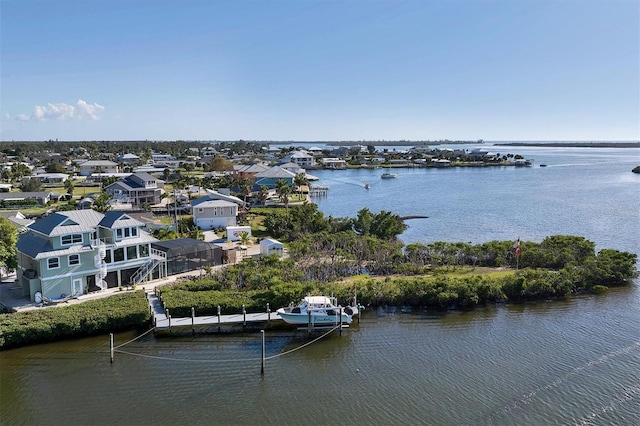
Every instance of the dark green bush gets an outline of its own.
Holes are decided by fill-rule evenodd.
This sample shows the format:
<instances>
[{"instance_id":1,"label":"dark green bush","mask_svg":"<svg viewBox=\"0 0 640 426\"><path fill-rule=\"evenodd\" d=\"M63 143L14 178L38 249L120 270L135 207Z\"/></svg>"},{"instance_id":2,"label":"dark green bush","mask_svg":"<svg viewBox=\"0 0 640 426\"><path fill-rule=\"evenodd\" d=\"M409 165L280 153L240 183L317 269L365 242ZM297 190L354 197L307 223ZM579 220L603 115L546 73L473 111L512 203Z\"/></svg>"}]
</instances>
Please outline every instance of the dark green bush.
<instances>
[{"instance_id":1,"label":"dark green bush","mask_svg":"<svg viewBox=\"0 0 640 426\"><path fill-rule=\"evenodd\" d=\"M83 303L60 307L25 311L0 315L0 349L3 349L70 338L84 337L96 334L121 331L141 326L150 319L149 306L143 290L131 293L117 294L107 298L87 301Z\"/></svg>"}]
</instances>

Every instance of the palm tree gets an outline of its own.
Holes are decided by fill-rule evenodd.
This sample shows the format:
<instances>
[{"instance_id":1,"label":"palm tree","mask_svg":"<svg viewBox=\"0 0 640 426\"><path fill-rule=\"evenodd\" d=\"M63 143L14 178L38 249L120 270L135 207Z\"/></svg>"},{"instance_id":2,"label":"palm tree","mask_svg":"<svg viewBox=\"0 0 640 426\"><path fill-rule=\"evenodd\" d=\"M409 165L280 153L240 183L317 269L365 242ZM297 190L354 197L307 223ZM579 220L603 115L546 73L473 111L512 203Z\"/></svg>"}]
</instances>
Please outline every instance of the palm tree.
<instances>
[{"instance_id":1,"label":"palm tree","mask_svg":"<svg viewBox=\"0 0 640 426\"><path fill-rule=\"evenodd\" d=\"M259 190L258 193L258 198L261 204L265 205L269 195L269 190L267 186L266 185L262 185Z\"/></svg>"},{"instance_id":2,"label":"palm tree","mask_svg":"<svg viewBox=\"0 0 640 426\"><path fill-rule=\"evenodd\" d=\"M192 229L191 230L189 233L190 238L196 239L199 240L204 240L204 232L197 226Z\"/></svg>"},{"instance_id":3,"label":"palm tree","mask_svg":"<svg viewBox=\"0 0 640 426\"><path fill-rule=\"evenodd\" d=\"M305 173L300 173L295 176L294 181L294 182L296 186L300 197L302 196L302 194L301 187L304 185L308 185L309 182L307 178Z\"/></svg>"},{"instance_id":4,"label":"palm tree","mask_svg":"<svg viewBox=\"0 0 640 426\"><path fill-rule=\"evenodd\" d=\"M292 186L283 179L281 179L276 182L276 191L279 196L281 201L284 203L286 208L288 209L289 201L289 197L292 191Z\"/></svg>"},{"instance_id":5,"label":"palm tree","mask_svg":"<svg viewBox=\"0 0 640 426\"><path fill-rule=\"evenodd\" d=\"M237 183L241 193L242 193L244 197L244 202L246 206L246 202L247 196L251 194L251 190L253 185L251 180L246 178L244 179L239 179Z\"/></svg>"}]
</instances>

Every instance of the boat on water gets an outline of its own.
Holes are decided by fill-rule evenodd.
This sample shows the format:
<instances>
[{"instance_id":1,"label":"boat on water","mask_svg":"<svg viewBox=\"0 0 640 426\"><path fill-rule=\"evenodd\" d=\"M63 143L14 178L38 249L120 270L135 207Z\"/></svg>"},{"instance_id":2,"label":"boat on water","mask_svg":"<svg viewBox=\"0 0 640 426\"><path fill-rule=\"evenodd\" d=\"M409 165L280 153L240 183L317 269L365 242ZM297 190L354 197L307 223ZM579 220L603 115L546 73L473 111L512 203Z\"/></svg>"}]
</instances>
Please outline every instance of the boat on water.
<instances>
[{"instance_id":1,"label":"boat on water","mask_svg":"<svg viewBox=\"0 0 640 426\"><path fill-rule=\"evenodd\" d=\"M366 189L370 189L370 184L367 182L364 183L364 188Z\"/></svg>"},{"instance_id":2,"label":"boat on water","mask_svg":"<svg viewBox=\"0 0 640 426\"><path fill-rule=\"evenodd\" d=\"M351 324L353 315L357 313L357 308L347 307L342 307L336 304L335 298L323 296L306 296L298 306L292 306L279 308L276 312L287 324L302 325L308 325L311 320L311 325L324 325Z\"/></svg>"},{"instance_id":3,"label":"boat on water","mask_svg":"<svg viewBox=\"0 0 640 426\"><path fill-rule=\"evenodd\" d=\"M397 176L397 174L392 173L388 172L384 172L381 176L382 179L389 179L396 178Z\"/></svg>"}]
</instances>

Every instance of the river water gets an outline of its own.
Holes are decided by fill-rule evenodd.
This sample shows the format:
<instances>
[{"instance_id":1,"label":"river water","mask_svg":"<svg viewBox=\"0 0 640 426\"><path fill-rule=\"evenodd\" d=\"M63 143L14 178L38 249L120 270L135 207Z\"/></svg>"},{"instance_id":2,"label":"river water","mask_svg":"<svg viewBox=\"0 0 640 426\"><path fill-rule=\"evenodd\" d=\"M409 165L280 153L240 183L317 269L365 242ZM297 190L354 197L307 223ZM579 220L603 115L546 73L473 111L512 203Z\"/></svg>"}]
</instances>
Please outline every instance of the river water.
<instances>
[{"instance_id":1,"label":"river water","mask_svg":"<svg viewBox=\"0 0 640 426\"><path fill-rule=\"evenodd\" d=\"M202 424L239 425L261 424L470 425L640 425L640 282L634 285L597 296L587 295L560 301L482 307L469 312L436 312L386 307L366 310L360 322L340 336L335 333L306 346L309 340L303 331L266 330L265 337L267 359L264 377L260 373L260 334L208 335L156 338L149 334L123 347L112 366L109 362L108 337L104 336L0 352L0 424ZM322 211L335 216L353 216L362 206L374 211L387 210L403 215L426 215L430 218L413 220L402 237L405 242L442 240L479 242L498 239L542 240L545 236L559 233L584 236L602 247L638 252L640 229L640 176L629 173L640 161L638 150L609 149L499 148L501 152L522 153L549 167L434 170L399 169L397 179L379 180L380 170L314 171L330 188L328 197L317 200ZM116 346L136 337L135 333L116 334ZM372 183L368 191L361 186L364 181Z\"/></svg>"}]
</instances>

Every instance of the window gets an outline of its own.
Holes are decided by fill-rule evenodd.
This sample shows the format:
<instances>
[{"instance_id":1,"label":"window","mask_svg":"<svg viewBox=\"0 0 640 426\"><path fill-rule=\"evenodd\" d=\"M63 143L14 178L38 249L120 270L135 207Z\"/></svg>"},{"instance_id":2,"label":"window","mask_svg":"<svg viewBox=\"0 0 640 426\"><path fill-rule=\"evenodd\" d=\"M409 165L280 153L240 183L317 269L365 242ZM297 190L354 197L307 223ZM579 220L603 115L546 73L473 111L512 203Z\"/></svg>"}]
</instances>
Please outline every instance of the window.
<instances>
[{"instance_id":1,"label":"window","mask_svg":"<svg viewBox=\"0 0 640 426\"><path fill-rule=\"evenodd\" d=\"M126 248L127 250L127 258L128 260L137 258L137 246L130 246Z\"/></svg>"},{"instance_id":2,"label":"window","mask_svg":"<svg viewBox=\"0 0 640 426\"><path fill-rule=\"evenodd\" d=\"M105 263L112 263L112 251L107 249L106 254L104 259Z\"/></svg>"},{"instance_id":3,"label":"window","mask_svg":"<svg viewBox=\"0 0 640 426\"><path fill-rule=\"evenodd\" d=\"M123 230L119 228L117 229L116 230L116 239L120 240L121 239L123 238Z\"/></svg>"},{"instance_id":4,"label":"window","mask_svg":"<svg viewBox=\"0 0 640 426\"><path fill-rule=\"evenodd\" d=\"M131 236L130 233L130 228L124 228L124 236L125 238L129 238Z\"/></svg>"},{"instance_id":5,"label":"window","mask_svg":"<svg viewBox=\"0 0 640 426\"><path fill-rule=\"evenodd\" d=\"M139 248L140 257L148 257L149 255L149 249L148 245L140 245Z\"/></svg>"},{"instance_id":6,"label":"window","mask_svg":"<svg viewBox=\"0 0 640 426\"><path fill-rule=\"evenodd\" d=\"M124 249L122 248L117 248L114 252L114 262L118 262L123 261L125 260L124 255Z\"/></svg>"},{"instance_id":7,"label":"window","mask_svg":"<svg viewBox=\"0 0 640 426\"><path fill-rule=\"evenodd\" d=\"M55 269L60 267L59 258L55 257L57 258L49 258L48 261L48 269Z\"/></svg>"},{"instance_id":8,"label":"window","mask_svg":"<svg viewBox=\"0 0 640 426\"><path fill-rule=\"evenodd\" d=\"M70 235L65 235L61 237L61 242L63 245L67 245L76 243L80 243L84 240L83 239L81 234L74 234Z\"/></svg>"},{"instance_id":9,"label":"window","mask_svg":"<svg viewBox=\"0 0 640 426\"><path fill-rule=\"evenodd\" d=\"M134 228L136 227L132 228L131 229L131 234L133 237L137 237L138 235L138 228Z\"/></svg>"},{"instance_id":10,"label":"window","mask_svg":"<svg viewBox=\"0 0 640 426\"><path fill-rule=\"evenodd\" d=\"M75 254L73 255L69 255L68 260L69 267L70 266L77 265L81 264L80 263L79 255Z\"/></svg>"}]
</instances>

